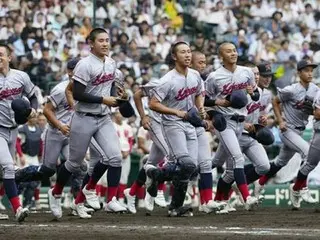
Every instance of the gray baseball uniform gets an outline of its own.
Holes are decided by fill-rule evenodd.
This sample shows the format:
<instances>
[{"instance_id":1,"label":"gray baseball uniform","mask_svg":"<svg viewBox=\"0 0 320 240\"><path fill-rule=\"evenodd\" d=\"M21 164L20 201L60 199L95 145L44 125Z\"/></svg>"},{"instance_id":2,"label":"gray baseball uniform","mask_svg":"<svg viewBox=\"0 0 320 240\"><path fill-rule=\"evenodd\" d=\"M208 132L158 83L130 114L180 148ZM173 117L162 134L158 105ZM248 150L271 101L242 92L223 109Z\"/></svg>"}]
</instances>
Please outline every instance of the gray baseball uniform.
<instances>
[{"instance_id":1,"label":"gray baseball uniform","mask_svg":"<svg viewBox=\"0 0 320 240\"><path fill-rule=\"evenodd\" d=\"M302 104L306 96L307 96L313 100L319 88L313 83L310 83L307 89L303 87L300 83L296 83L282 89L278 89L278 96L281 102L281 105L283 109L283 116L287 126L287 130L280 133L280 137L284 145L281 147L279 155L275 163L276 166L281 167L285 166L288 162L293 156L296 152L300 153L303 161L307 159L309 148L309 143L302 138L303 131L308 122L309 115L302 111Z\"/></svg>"},{"instance_id":2,"label":"gray baseball uniform","mask_svg":"<svg viewBox=\"0 0 320 240\"><path fill-rule=\"evenodd\" d=\"M151 148L149 156L145 165L144 166L145 170L148 171L148 169L153 168L162 160L169 155L169 149L167 144L164 138L162 129L161 120L161 114L151 110L149 110L150 124L150 129L149 131L152 142L153 142ZM141 90L142 89L145 96L148 96L148 98L152 98L152 90L162 82L160 79L154 79L145 85L141 86Z\"/></svg>"},{"instance_id":3,"label":"gray baseball uniform","mask_svg":"<svg viewBox=\"0 0 320 240\"><path fill-rule=\"evenodd\" d=\"M240 109L236 109L231 107L227 107L215 106L214 109L224 114L227 121L227 128L221 132L215 131L221 143L219 146L213 163L219 165L219 161L223 161L231 156L233 162L229 165L233 168L243 168L245 161L239 144L238 137L240 137L243 130L243 121L239 121L239 115L243 117L247 116L247 111L246 106ZM237 66L236 70L233 73L223 67L218 68L216 71L210 74L205 82L206 95L212 99L223 98L232 93L233 90L242 89L246 89L249 84L255 88L256 86L253 73L251 69L243 66Z\"/></svg>"},{"instance_id":4,"label":"gray baseball uniform","mask_svg":"<svg viewBox=\"0 0 320 240\"><path fill-rule=\"evenodd\" d=\"M192 69L188 69L188 73L186 77L182 75L173 69L161 78L162 83L153 89L152 91L155 97L163 104L168 107L183 111L187 111L195 105L195 97L202 94L202 80L198 72ZM173 115L166 115L162 114L162 121L165 138L169 147L170 153L174 159L179 161L180 164L188 164L183 161L191 161L197 166L198 148L197 135L194 127L188 122L183 121L181 118ZM187 160L186 157L190 157Z\"/></svg>"},{"instance_id":5,"label":"gray baseball uniform","mask_svg":"<svg viewBox=\"0 0 320 240\"><path fill-rule=\"evenodd\" d=\"M107 160L102 160L106 164L115 167L121 167L122 158L118 136L114 127L110 114L110 107L103 104L96 104L81 102L77 102L75 113L71 121L70 140L70 155L68 161L64 164L68 171L73 172L77 171L85 155L92 137L93 137L101 148ZM116 66L115 61L108 57L106 57L104 62L98 59L95 55L92 54L80 60L74 70L74 74L73 79L86 86L85 92L93 94L97 96L110 96L110 92L112 85L116 77Z\"/></svg>"},{"instance_id":6,"label":"gray baseball uniform","mask_svg":"<svg viewBox=\"0 0 320 240\"><path fill-rule=\"evenodd\" d=\"M13 159L15 152L15 147L17 135L17 125L14 120L14 113L11 108L11 104L12 100L25 96L29 99L34 93L34 85L27 74L21 71L13 69L10 69L6 76L1 75L0 78L0 164L3 168L4 174L3 178L8 179L14 179L14 163Z\"/></svg>"}]
</instances>

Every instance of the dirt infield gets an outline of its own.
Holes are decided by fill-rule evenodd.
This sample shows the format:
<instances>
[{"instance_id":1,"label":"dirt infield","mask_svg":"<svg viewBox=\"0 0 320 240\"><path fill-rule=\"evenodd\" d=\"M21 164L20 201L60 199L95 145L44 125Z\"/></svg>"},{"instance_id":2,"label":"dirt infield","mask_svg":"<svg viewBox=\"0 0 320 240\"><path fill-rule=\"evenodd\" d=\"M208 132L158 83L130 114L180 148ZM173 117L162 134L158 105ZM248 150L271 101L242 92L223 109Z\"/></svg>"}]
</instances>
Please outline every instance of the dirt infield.
<instances>
[{"instance_id":1,"label":"dirt infield","mask_svg":"<svg viewBox=\"0 0 320 240\"><path fill-rule=\"evenodd\" d=\"M320 213L316 208L307 208L297 211L293 211L283 208L264 208L249 212L243 210L225 215L207 215L195 212L193 217L183 218L167 218L165 209L156 209L152 216L147 216L143 210L139 211L136 215L126 214L108 214L102 211L95 213L92 219L84 220L72 216L68 216L68 211L64 210L64 215L62 219L58 221L53 221L52 215L46 211L32 213L30 217L22 224L18 224L11 220L0 221L0 239L84 239L109 239L113 237L118 237L114 239L131 239L129 240L141 239L241 239L320 239L320 229L319 225Z\"/></svg>"}]
</instances>

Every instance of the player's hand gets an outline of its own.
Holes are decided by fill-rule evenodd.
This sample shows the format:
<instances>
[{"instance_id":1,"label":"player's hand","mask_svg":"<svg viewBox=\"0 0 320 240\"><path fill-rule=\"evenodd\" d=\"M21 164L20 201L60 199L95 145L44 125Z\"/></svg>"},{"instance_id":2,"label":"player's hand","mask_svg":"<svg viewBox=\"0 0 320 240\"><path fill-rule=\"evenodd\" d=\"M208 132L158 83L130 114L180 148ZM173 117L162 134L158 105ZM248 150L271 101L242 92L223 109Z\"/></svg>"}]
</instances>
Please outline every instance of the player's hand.
<instances>
[{"instance_id":1,"label":"player's hand","mask_svg":"<svg viewBox=\"0 0 320 240\"><path fill-rule=\"evenodd\" d=\"M58 129L60 130L63 135L68 136L69 136L70 132L70 126L68 125L60 125Z\"/></svg>"},{"instance_id":2,"label":"player's hand","mask_svg":"<svg viewBox=\"0 0 320 240\"><path fill-rule=\"evenodd\" d=\"M246 90L249 95L253 95L253 91L254 93L253 88L251 85L248 85L246 89Z\"/></svg>"},{"instance_id":3,"label":"player's hand","mask_svg":"<svg viewBox=\"0 0 320 240\"><path fill-rule=\"evenodd\" d=\"M103 97L103 104L107 105L111 107L115 107L117 106L117 102L116 97Z\"/></svg>"},{"instance_id":4,"label":"player's hand","mask_svg":"<svg viewBox=\"0 0 320 240\"><path fill-rule=\"evenodd\" d=\"M31 112L28 117L28 119L29 119L33 118L37 116L37 112L33 107L31 111Z\"/></svg>"},{"instance_id":5,"label":"player's hand","mask_svg":"<svg viewBox=\"0 0 320 240\"><path fill-rule=\"evenodd\" d=\"M129 156L129 151L122 151L122 158L125 159Z\"/></svg>"},{"instance_id":6,"label":"player's hand","mask_svg":"<svg viewBox=\"0 0 320 240\"><path fill-rule=\"evenodd\" d=\"M184 111L177 110L175 114L177 117L184 119L186 119L187 113L188 112Z\"/></svg>"},{"instance_id":7,"label":"player's hand","mask_svg":"<svg viewBox=\"0 0 320 240\"><path fill-rule=\"evenodd\" d=\"M226 107L230 107L231 105L230 101L229 101L225 99L216 99L215 104L219 106Z\"/></svg>"},{"instance_id":8,"label":"player's hand","mask_svg":"<svg viewBox=\"0 0 320 240\"><path fill-rule=\"evenodd\" d=\"M205 130L210 132L214 130L214 128L213 124L211 120L205 120L206 124L206 129Z\"/></svg>"},{"instance_id":9,"label":"player's hand","mask_svg":"<svg viewBox=\"0 0 320 240\"><path fill-rule=\"evenodd\" d=\"M128 95L126 91L124 91L126 90L120 87L117 87L117 94L119 98L124 99L128 99Z\"/></svg>"},{"instance_id":10,"label":"player's hand","mask_svg":"<svg viewBox=\"0 0 320 240\"><path fill-rule=\"evenodd\" d=\"M255 130L255 128L253 124L249 123L244 123L244 129L248 131L249 132L254 132Z\"/></svg>"},{"instance_id":11,"label":"player's hand","mask_svg":"<svg viewBox=\"0 0 320 240\"><path fill-rule=\"evenodd\" d=\"M285 121L281 121L279 124L279 128L281 132L285 132L287 129L286 122Z\"/></svg>"},{"instance_id":12,"label":"player's hand","mask_svg":"<svg viewBox=\"0 0 320 240\"><path fill-rule=\"evenodd\" d=\"M267 123L268 119L266 115L261 115L258 120L259 123L264 126L267 126Z\"/></svg>"},{"instance_id":13,"label":"player's hand","mask_svg":"<svg viewBox=\"0 0 320 240\"><path fill-rule=\"evenodd\" d=\"M141 121L142 125L145 130L150 130L150 120L149 116L144 116Z\"/></svg>"}]
</instances>

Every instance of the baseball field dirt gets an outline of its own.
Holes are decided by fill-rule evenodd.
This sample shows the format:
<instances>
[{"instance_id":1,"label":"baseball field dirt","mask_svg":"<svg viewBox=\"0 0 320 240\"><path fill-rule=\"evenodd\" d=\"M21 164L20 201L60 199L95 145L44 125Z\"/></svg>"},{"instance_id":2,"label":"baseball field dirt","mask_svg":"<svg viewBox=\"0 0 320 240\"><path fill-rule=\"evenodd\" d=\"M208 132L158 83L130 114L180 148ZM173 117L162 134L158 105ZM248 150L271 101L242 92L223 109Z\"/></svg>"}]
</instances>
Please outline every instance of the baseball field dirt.
<instances>
[{"instance_id":1,"label":"baseball field dirt","mask_svg":"<svg viewBox=\"0 0 320 240\"><path fill-rule=\"evenodd\" d=\"M157 208L150 216L146 216L145 211L141 210L135 215L129 214L108 214L103 211L96 212L90 220L83 220L73 216L68 215L69 210L64 210L64 215L62 219L58 221L54 220L51 214L47 211L32 212L29 218L24 223L20 224L13 221L11 215L9 220L4 220L0 221L0 239L4 240L9 239L82 239L90 240L97 239L128 239L132 240L139 239L202 239L279 239L320 239L320 229L319 225L320 215L320 211L315 208L304 208L298 211L292 211L290 208L268 207L249 212L242 210L226 215L204 214L195 211L193 217L173 218L166 217L166 210Z\"/></svg>"}]
</instances>

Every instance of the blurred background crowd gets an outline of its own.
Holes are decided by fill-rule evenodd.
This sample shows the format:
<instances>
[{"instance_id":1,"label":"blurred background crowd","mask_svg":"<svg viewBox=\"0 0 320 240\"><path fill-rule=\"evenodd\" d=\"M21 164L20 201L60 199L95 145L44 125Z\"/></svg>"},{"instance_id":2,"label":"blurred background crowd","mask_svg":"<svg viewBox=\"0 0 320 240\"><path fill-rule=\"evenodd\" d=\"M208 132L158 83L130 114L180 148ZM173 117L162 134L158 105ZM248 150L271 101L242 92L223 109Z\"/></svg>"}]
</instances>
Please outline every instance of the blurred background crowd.
<instances>
[{"instance_id":1,"label":"blurred background crowd","mask_svg":"<svg viewBox=\"0 0 320 240\"><path fill-rule=\"evenodd\" d=\"M179 40L190 41L191 49L203 52L207 56L208 71L217 69L221 64L217 53L217 46L224 41L235 42L239 56L239 63L247 61L258 63L264 61L271 62L274 73L271 89L282 88L297 81L296 62L306 57L316 63L320 63L320 0L202 0L98 0L94 1L88 0L0 0L0 41L8 44L13 51L12 67L28 72L31 79L38 87L38 97L42 105L53 87L58 83L67 79L66 64L69 59L88 55L90 49L87 43L87 36L93 27L103 27L110 32L110 56L115 59L124 76L126 89L131 97L141 84L146 84L150 79L162 77L170 68L171 60L169 52L172 43ZM140 119L134 118L125 123L132 128L135 144L132 150L140 155L148 153L150 141L145 131L140 128ZM277 136L277 129L272 114L270 114L269 124L276 136L276 141L272 149L268 151L271 159L276 156L275 150L282 143ZM45 125L45 118L41 113L37 122L30 123L42 129ZM314 82L320 85L320 67L314 71ZM305 138L310 139L311 125L306 131ZM213 135L211 142L214 150L217 145ZM23 161L23 152L20 157Z\"/></svg>"}]
</instances>

